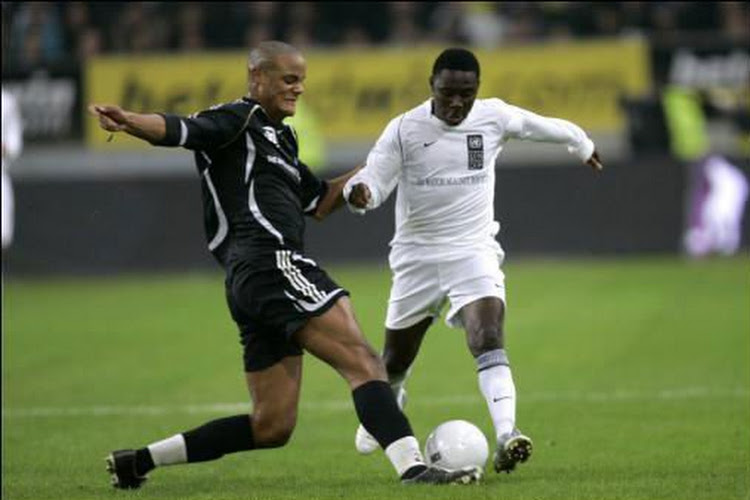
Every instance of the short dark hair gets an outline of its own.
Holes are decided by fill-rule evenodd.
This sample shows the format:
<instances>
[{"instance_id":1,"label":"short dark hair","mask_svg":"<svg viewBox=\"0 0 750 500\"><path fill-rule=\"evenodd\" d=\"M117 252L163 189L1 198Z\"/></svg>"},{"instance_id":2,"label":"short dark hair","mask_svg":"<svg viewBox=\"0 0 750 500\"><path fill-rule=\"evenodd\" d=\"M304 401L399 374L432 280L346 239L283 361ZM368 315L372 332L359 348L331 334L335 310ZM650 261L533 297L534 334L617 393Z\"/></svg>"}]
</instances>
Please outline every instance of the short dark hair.
<instances>
[{"instance_id":1,"label":"short dark hair","mask_svg":"<svg viewBox=\"0 0 750 500\"><path fill-rule=\"evenodd\" d=\"M437 58L434 63L431 76L435 76L444 69L475 72L478 80L480 73L479 63L475 55L469 50L461 48L448 48L441 53Z\"/></svg>"},{"instance_id":2,"label":"short dark hair","mask_svg":"<svg viewBox=\"0 0 750 500\"><path fill-rule=\"evenodd\" d=\"M272 40L260 42L257 46L250 51L248 63L251 68L258 68L264 70L269 69L272 65L274 58L280 55L291 53L301 53L298 49L291 45L284 42Z\"/></svg>"}]
</instances>

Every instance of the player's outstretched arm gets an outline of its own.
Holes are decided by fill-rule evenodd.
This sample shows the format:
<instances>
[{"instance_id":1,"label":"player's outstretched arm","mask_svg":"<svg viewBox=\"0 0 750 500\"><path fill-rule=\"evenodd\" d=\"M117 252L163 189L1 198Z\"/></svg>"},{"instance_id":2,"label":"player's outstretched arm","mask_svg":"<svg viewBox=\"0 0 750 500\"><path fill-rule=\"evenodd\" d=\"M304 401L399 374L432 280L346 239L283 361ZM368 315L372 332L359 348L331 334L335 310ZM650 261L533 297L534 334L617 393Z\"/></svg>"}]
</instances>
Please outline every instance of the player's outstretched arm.
<instances>
[{"instance_id":1,"label":"player's outstretched arm","mask_svg":"<svg viewBox=\"0 0 750 500\"><path fill-rule=\"evenodd\" d=\"M147 141L151 143L156 143L162 141L166 135L166 122L163 116L156 114L144 114L127 111L116 105L105 105L91 104L88 108L89 113L98 117L100 127L105 130L111 132L123 132Z\"/></svg>"},{"instance_id":2,"label":"player's outstretched arm","mask_svg":"<svg viewBox=\"0 0 750 500\"><path fill-rule=\"evenodd\" d=\"M314 216L316 220L321 220L345 204L345 200L343 194L344 187L349 179L355 175L358 171L362 169L364 165L360 165L340 176L327 181L328 187L326 194L319 204Z\"/></svg>"},{"instance_id":3,"label":"player's outstretched arm","mask_svg":"<svg viewBox=\"0 0 750 500\"><path fill-rule=\"evenodd\" d=\"M500 109L501 114L504 118L508 137L516 139L543 142L566 144L569 152L575 155L584 163L589 165L596 173L604 169L593 142L587 135L584 130L577 125L569 121L557 118L545 117L519 107L505 104Z\"/></svg>"}]
</instances>

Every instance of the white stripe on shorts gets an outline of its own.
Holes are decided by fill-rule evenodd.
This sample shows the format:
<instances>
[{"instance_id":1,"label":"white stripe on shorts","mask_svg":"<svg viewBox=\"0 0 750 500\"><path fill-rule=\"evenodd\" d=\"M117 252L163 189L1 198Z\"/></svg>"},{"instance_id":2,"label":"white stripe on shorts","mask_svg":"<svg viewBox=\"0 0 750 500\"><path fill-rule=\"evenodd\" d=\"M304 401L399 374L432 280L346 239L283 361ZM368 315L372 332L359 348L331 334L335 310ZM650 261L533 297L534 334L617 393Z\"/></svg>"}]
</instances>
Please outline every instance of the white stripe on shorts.
<instances>
[{"instance_id":1,"label":"white stripe on shorts","mask_svg":"<svg viewBox=\"0 0 750 500\"><path fill-rule=\"evenodd\" d=\"M342 290L341 288L337 288L323 297L321 300L315 303L311 303L303 301L297 298L285 291L285 295L295 302L295 307L299 309L303 309L309 312L315 311L321 307L328 302L331 298Z\"/></svg>"},{"instance_id":2,"label":"white stripe on shorts","mask_svg":"<svg viewBox=\"0 0 750 500\"><path fill-rule=\"evenodd\" d=\"M320 292L315 285L308 280L295 265L291 262L290 258L291 252L287 250L281 250L276 252L277 262L277 266L282 272L287 279L297 291L317 302L325 299L325 295Z\"/></svg>"},{"instance_id":3,"label":"white stripe on shorts","mask_svg":"<svg viewBox=\"0 0 750 500\"><path fill-rule=\"evenodd\" d=\"M300 279L299 275L292 270L291 262L289 258L289 251L281 251L281 263L283 272L292 285L299 291L308 297L314 297L314 291L307 280Z\"/></svg>"}]
</instances>

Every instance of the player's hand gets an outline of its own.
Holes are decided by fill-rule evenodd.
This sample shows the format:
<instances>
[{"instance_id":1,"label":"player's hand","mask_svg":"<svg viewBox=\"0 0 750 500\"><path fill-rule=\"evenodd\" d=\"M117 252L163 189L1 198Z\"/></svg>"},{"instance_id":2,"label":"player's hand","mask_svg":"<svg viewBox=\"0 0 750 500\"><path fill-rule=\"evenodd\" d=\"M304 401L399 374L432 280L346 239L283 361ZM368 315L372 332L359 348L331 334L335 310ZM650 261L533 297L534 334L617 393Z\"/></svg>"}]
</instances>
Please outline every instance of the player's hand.
<instances>
[{"instance_id":1,"label":"player's hand","mask_svg":"<svg viewBox=\"0 0 750 500\"><path fill-rule=\"evenodd\" d=\"M601 162L597 151L595 150L590 158L585 163L590 166L595 172L599 172L603 170L603 165Z\"/></svg>"},{"instance_id":2,"label":"player's hand","mask_svg":"<svg viewBox=\"0 0 750 500\"><path fill-rule=\"evenodd\" d=\"M110 132L119 132L125 130L127 121L127 116L125 111L117 105L100 105L90 104L88 108L89 113L98 117L100 126L101 128Z\"/></svg>"},{"instance_id":3,"label":"player's hand","mask_svg":"<svg viewBox=\"0 0 750 500\"><path fill-rule=\"evenodd\" d=\"M354 185L349 196L349 204L357 208L364 209L366 208L371 199L371 193L367 185L363 183L358 184Z\"/></svg>"}]
</instances>

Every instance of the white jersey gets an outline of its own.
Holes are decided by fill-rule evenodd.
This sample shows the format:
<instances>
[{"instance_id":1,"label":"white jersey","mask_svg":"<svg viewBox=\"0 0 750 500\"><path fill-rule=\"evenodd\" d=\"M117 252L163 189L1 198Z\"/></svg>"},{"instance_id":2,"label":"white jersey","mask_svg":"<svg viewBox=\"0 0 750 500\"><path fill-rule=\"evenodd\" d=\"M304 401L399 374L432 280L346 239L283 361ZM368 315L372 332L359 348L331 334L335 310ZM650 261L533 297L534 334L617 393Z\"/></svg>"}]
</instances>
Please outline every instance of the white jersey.
<instances>
[{"instance_id":1,"label":"white jersey","mask_svg":"<svg viewBox=\"0 0 750 500\"><path fill-rule=\"evenodd\" d=\"M494 220L495 162L505 143L510 139L550 142L567 145L569 151L583 161L589 160L595 146L581 128L565 120L542 117L531 112L508 104L497 98L477 99L465 120L456 126L449 125L433 115L431 99L395 118L387 126L368 156L365 167L349 180L343 192L347 201L353 185L364 182L373 196L366 209L374 209L385 201L397 185L395 234L390 245L426 245L444 247L465 247L493 240L499 229L499 224ZM363 212L351 206L354 212Z\"/></svg>"},{"instance_id":2,"label":"white jersey","mask_svg":"<svg viewBox=\"0 0 750 500\"><path fill-rule=\"evenodd\" d=\"M18 157L22 148L22 124L20 115L15 98L9 93L2 89L2 149L3 147L2 160L3 168L5 168L6 161L11 161Z\"/></svg>"},{"instance_id":3,"label":"white jersey","mask_svg":"<svg viewBox=\"0 0 750 500\"><path fill-rule=\"evenodd\" d=\"M2 88L2 197L2 246L4 250L12 243L14 227L14 200L11 182L6 170L8 163L18 157L22 148L22 122L15 98Z\"/></svg>"}]
</instances>

